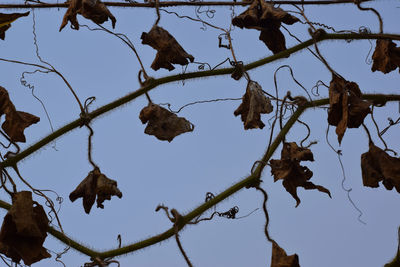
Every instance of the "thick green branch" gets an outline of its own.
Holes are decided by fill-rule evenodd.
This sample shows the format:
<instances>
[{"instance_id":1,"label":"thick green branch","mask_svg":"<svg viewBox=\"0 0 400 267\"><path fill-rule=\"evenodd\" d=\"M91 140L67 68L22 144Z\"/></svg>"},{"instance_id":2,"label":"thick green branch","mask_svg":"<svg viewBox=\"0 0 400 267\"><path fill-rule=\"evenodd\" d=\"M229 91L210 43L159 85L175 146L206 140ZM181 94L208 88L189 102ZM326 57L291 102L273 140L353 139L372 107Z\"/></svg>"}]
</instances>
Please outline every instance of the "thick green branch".
<instances>
[{"instance_id":1,"label":"thick green branch","mask_svg":"<svg viewBox=\"0 0 400 267\"><path fill-rule=\"evenodd\" d=\"M172 75L156 79L152 79L144 86L136 91L101 107L88 114L93 119L131 101L160 85L172 82L197 78L224 75L231 74L234 70L234 68L223 68L221 69L202 71ZM244 67L247 71L286 57L311 45L315 42L325 40L344 39L342 40L354 39L358 40L363 39L385 39L400 40L400 35L388 34L326 34L317 40L311 39L293 47L274 55L245 65ZM29 147L12 158L10 158L0 163L0 168L12 166L64 134L82 125L82 121L80 118L61 128ZM17 63L17 61L12 61L13 63Z\"/></svg>"}]
</instances>

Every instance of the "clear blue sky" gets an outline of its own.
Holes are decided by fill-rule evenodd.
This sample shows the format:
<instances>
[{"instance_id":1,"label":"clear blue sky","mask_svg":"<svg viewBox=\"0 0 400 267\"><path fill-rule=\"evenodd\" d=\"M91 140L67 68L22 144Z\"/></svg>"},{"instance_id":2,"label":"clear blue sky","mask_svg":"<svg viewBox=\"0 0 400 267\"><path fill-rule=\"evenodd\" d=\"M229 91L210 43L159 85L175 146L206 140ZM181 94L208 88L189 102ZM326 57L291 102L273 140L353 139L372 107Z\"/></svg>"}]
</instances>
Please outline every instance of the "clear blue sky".
<instances>
[{"instance_id":1,"label":"clear blue sky","mask_svg":"<svg viewBox=\"0 0 400 267\"><path fill-rule=\"evenodd\" d=\"M93 121L93 158L104 174L117 181L124 198L106 201L104 210L93 207L90 215L85 214L80 199L71 204L67 196L92 169L86 158L88 129L79 128L63 136L19 164L20 172L35 188L55 190L64 200L59 215L65 232L73 238L97 250L106 250L117 246L117 236L121 233L123 246L160 233L172 226L164 214L153 211L161 203L182 213L186 213L203 202L206 192L218 193L249 174L253 162L260 158L268 143L270 115L263 115L265 129L244 131L240 118L232 116L241 101L230 101L189 106L178 113L196 125L194 132L181 135L169 143L144 134L144 127L139 119L139 112L147 103L144 96ZM264 170L262 187L269 193L270 234L290 254L298 253L301 267L371 267L382 266L394 256L397 246L397 229L400 223L399 193L382 188L363 188L360 167L360 155L368 150L368 141L363 129L347 129L341 148L346 177L345 188L352 188L351 197L363 213L362 218L366 225L357 221L358 213L350 203L342 186L343 177L337 156L326 143L327 112L322 109L309 110L300 118L312 128L311 139L319 142L312 147L315 161L306 165L315 173L311 181L330 189L332 199L315 190L297 190L302 203L295 209L295 202L279 181L274 183L268 167ZM36 32L41 56L65 76L82 100L95 95L94 109L138 89L137 74L140 68L133 52L116 37L100 31L92 32L83 27L77 32L67 26L61 33L57 32L66 9L35 10ZM265 218L260 208L250 216L239 220L216 219L193 226L187 226L180 234L184 248L195 266L210 267L270 266L271 244L266 240L263 230ZM386 75L372 71L365 61L371 44L365 41L333 41L321 43L320 50L335 70L348 80L357 82L364 93L399 93L399 75L397 71ZM246 87L246 80L234 81L229 75L162 85L149 93L155 103L169 103L174 110L191 101L242 97ZM202 31L202 24L161 12L160 26L168 30L197 62L207 62L213 67L231 55L227 49L218 48L218 36L221 32L209 27ZM50 133L51 129L42 106L20 82L21 72L35 69L21 65L0 62L0 85L6 88L17 109L37 115L42 121L26 130L27 143L21 145L22 149ZM55 130L79 117L79 108L62 80L53 74L33 74L25 77L46 107ZM305 49L289 58L250 71L251 77L269 93L274 94L273 73L283 63L291 66L297 79L309 90L320 80L328 84L331 78L329 71ZM159 77L183 71L179 65L172 73L165 70L154 72L150 67L156 53L152 48L141 44L140 33L149 31L155 19L155 10L140 8L109 8L117 19L115 31L125 33L133 42L150 76ZM332 26L337 30L357 30L363 25L375 33L379 30L377 19L372 12L361 12L353 4L305 8L310 20ZM187 266L173 238L140 251L116 259L124 266L168 267ZM17 20L6 34L6 41L0 41L0 57L38 63L33 42L31 16ZM232 33L233 43L238 59L248 63L272 54L258 38L258 31L235 28ZM246 215L262 205L262 195L253 189L244 189L219 205L216 210L225 211L236 205L240 209L238 216ZM386 0L368 4L377 8L384 19L384 32L398 33L399 2ZM280 97L290 90L294 96L305 93L292 80L286 68L277 73ZM387 125L387 117L395 119L399 116L399 104L393 103L377 109L375 116L381 128ZM230 24L230 9L217 7L214 19L202 18L225 29ZM61 258L68 267L82 265L90 259L72 249ZM389 146L400 153L398 126L390 129L384 136ZM286 140L299 142L307 134L303 125L295 125ZM57 252L61 252L65 246L49 235L43 246ZM302 39L308 39L306 25L298 24L287 27ZM195 16L195 7L167 8L183 15ZM366 120L377 146L382 147L369 116ZM57 266L52 253L52 258L38 263L33 266ZM334 147L339 148L333 127L328 138ZM91 21L78 15L79 23L95 27ZM298 43L285 33L288 48ZM321 86L320 97L328 97L328 91ZM198 65L190 64L187 71L195 71ZM8 195L0 194L1 199L10 201ZM236 15L246 8L235 7ZM111 29L111 22L105 22L104 26ZM279 158L280 148L272 158ZM291 11L294 7L281 6ZM20 190L27 189L19 183Z\"/></svg>"}]
</instances>

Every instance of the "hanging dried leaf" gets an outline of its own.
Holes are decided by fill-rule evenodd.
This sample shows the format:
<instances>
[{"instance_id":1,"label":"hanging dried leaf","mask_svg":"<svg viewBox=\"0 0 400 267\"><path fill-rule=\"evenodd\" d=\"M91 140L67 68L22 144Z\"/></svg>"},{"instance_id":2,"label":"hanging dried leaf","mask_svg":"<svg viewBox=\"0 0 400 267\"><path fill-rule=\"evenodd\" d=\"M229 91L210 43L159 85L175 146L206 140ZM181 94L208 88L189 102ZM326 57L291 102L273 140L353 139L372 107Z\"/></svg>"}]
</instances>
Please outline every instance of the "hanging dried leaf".
<instances>
[{"instance_id":1,"label":"hanging dried leaf","mask_svg":"<svg viewBox=\"0 0 400 267\"><path fill-rule=\"evenodd\" d=\"M259 39L263 41L274 54L278 53L286 49L285 39L284 36L280 30L281 23L292 25L300 20L296 17L291 15L280 8L275 8L272 4L268 3L263 0L255 0L246 11L232 19L232 24L241 28L256 29L261 31Z\"/></svg>"},{"instance_id":2,"label":"hanging dried leaf","mask_svg":"<svg viewBox=\"0 0 400 267\"><path fill-rule=\"evenodd\" d=\"M4 218L0 233L0 252L18 263L22 259L26 265L30 265L43 259L51 257L51 256L42 245L44 242L47 235L46 231L47 231L49 221L42 206L32 200L32 193L29 191L21 191L13 195L13 205Z\"/></svg>"},{"instance_id":3,"label":"hanging dried leaf","mask_svg":"<svg viewBox=\"0 0 400 267\"><path fill-rule=\"evenodd\" d=\"M86 213L89 214L92 207L95 201L97 194L97 207L104 209L103 200L110 200L112 196L117 196L120 198L122 197L122 193L120 191L117 186L117 182L109 178L102 174L98 168L96 168L88 174L88 176L78 185L74 191L70 193L69 197L72 203L79 198L83 197L83 206Z\"/></svg>"},{"instance_id":4,"label":"hanging dried leaf","mask_svg":"<svg viewBox=\"0 0 400 267\"><path fill-rule=\"evenodd\" d=\"M141 110L139 117L143 124L148 123L145 129L145 133L149 135L154 135L160 140L166 140L170 142L177 136L181 134L186 132L190 132L194 130L194 125L184 118L180 117L164 108L154 104L149 103L149 105Z\"/></svg>"},{"instance_id":5,"label":"hanging dried leaf","mask_svg":"<svg viewBox=\"0 0 400 267\"><path fill-rule=\"evenodd\" d=\"M148 33L143 32L141 36L142 44L146 44L150 46L158 51L154 60L150 67L156 71L161 68L164 68L170 71L175 68L172 64L186 65L189 63L188 58L192 62L194 61L194 57L186 52L175 39L170 33L162 28L155 25Z\"/></svg>"},{"instance_id":6,"label":"hanging dried leaf","mask_svg":"<svg viewBox=\"0 0 400 267\"><path fill-rule=\"evenodd\" d=\"M21 17L28 16L30 12L28 11L29 12L21 13L12 13L10 14L0 13L0 39L4 40L5 38L5 32L11 27L11 23L15 21L17 19Z\"/></svg>"},{"instance_id":7,"label":"hanging dried leaf","mask_svg":"<svg viewBox=\"0 0 400 267\"><path fill-rule=\"evenodd\" d=\"M281 153L281 160L270 160L271 169L271 173L274 177L274 182L279 180L283 180L283 185L296 201L296 208L301 202L297 194L297 187L302 187L307 190L314 189L326 193L331 197L329 190L322 186L313 184L313 183L308 181L313 176L313 172L306 167L300 165L300 161L314 161L312 152L306 148L299 148L295 142L289 143L284 143Z\"/></svg>"},{"instance_id":8,"label":"hanging dried leaf","mask_svg":"<svg viewBox=\"0 0 400 267\"><path fill-rule=\"evenodd\" d=\"M242 98L242 102L238 108L234 112L235 116L241 115L241 118L244 123L244 130L258 128L262 129L265 125L261 120L261 113L266 114L272 112L273 108L269 98L265 96L260 85L256 82L250 81L247 86L246 91Z\"/></svg>"},{"instance_id":9,"label":"hanging dried leaf","mask_svg":"<svg viewBox=\"0 0 400 267\"><path fill-rule=\"evenodd\" d=\"M376 188L379 187L380 180L387 190L392 190L394 186L400 194L400 158L391 157L383 150L376 146L371 142L369 146L369 151L361 155L361 165L363 182L364 186Z\"/></svg>"},{"instance_id":10,"label":"hanging dried leaf","mask_svg":"<svg viewBox=\"0 0 400 267\"><path fill-rule=\"evenodd\" d=\"M339 143L341 143L342 139L347 128L358 128L363 123L364 119L370 112L370 108L371 102L367 101L361 99L362 94L357 84L353 82L349 82L342 78L336 75L333 75L329 89L329 100L330 106L328 114L328 121L329 125L336 126L336 131Z\"/></svg>"},{"instance_id":11,"label":"hanging dried leaf","mask_svg":"<svg viewBox=\"0 0 400 267\"><path fill-rule=\"evenodd\" d=\"M376 40L376 47L374 52L372 56L373 64L371 69L374 73L377 69L378 70L386 74L394 70L398 67L400 67L400 47L397 47L395 43L391 40ZM400 68L399 71L400 73Z\"/></svg>"},{"instance_id":12,"label":"hanging dried leaf","mask_svg":"<svg viewBox=\"0 0 400 267\"><path fill-rule=\"evenodd\" d=\"M272 243L272 250L271 267L300 267L298 255L296 254L289 256L286 253L274 240Z\"/></svg>"},{"instance_id":13,"label":"hanging dried leaf","mask_svg":"<svg viewBox=\"0 0 400 267\"><path fill-rule=\"evenodd\" d=\"M16 110L15 107L9 98L8 91L4 88L0 86L0 117L4 114L6 115L5 121L2 125L2 128L10 138L14 142L25 142L26 140L24 133L24 129L35 123L39 122L40 118L28 113Z\"/></svg>"},{"instance_id":14,"label":"hanging dried leaf","mask_svg":"<svg viewBox=\"0 0 400 267\"><path fill-rule=\"evenodd\" d=\"M80 14L84 17L93 21L94 23L101 24L108 20L109 17L112 23L112 27L114 28L116 23L116 19L108 9L105 4L98 0L69 0L69 5L68 9L65 14L59 30L60 31L67 25L69 20L71 23L71 28L76 29L74 30L79 30L79 24L77 20L77 14Z\"/></svg>"}]
</instances>

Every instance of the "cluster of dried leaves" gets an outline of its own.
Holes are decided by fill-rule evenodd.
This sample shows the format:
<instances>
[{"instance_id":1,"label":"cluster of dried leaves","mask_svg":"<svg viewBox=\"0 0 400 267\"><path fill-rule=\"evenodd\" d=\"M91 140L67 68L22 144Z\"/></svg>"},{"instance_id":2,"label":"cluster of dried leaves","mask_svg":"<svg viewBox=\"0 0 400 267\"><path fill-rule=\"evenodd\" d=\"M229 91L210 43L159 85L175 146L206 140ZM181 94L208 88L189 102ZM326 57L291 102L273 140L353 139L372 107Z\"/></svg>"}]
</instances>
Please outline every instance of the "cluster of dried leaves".
<instances>
[{"instance_id":1,"label":"cluster of dried leaves","mask_svg":"<svg viewBox=\"0 0 400 267\"><path fill-rule=\"evenodd\" d=\"M13 195L12 206L4 218L0 233L0 252L10 258L17 263L22 259L26 265L30 265L43 259L51 257L47 250L42 246L47 235L47 230L49 222L45 212L42 206L32 200L32 193L29 191L21 191Z\"/></svg>"},{"instance_id":2,"label":"cluster of dried leaves","mask_svg":"<svg viewBox=\"0 0 400 267\"><path fill-rule=\"evenodd\" d=\"M373 60L372 71L378 70L386 74L394 70L400 66L400 48L396 46L396 44L391 40L376 40L376 47L372 57ZM400 73L400 68L399 71Z\"/></svg>"},{"instance_id":3,"label":"cluster of dried leaves","mask_svg":"<svg viewBox=\"0 0 400 267\"><path fill-rule=\"evenodd\" d=\"M40 118L28 113L21 111L17 111L15 107L11 101L9 97L8 91L4 88L0 86L0 117L5 113L5 120L2 125L2 128L9 137L12 142L25 142L26 140L24 133L24 129L35 123L39 122Z\"/></svg>"},{"instance_id":4,"label":"cluster of dried leaves","mask_svg":"<svg viewBox=\"0 0 400 267\"><path fill-rule=\"evenodd\" d=\"M271 103L270 99L265 96L260 85L256 82L250 80L246 88L246 92L242 98L242 102L238 108L234 112L235 116L241 115L241 120L243 121L245 130L250 129L258 128L262 129L265 125L261 120L261 114L265 114L273 112L273 107Z\"/></svg>"},{"instance_id":5,"label":"cluster of dried leaves","mask_svg":"<svg viewBox=\"0 0 400 267\"><path fill-rule=\"evenodd\" d=\"M392 190L393 186L400 194L400 159L393 157L389 156L385 151L376 146L371 142L369 145L369 151L361 155L361 165L363 182L364 186L372 187L374 188L379 187L380 180L387 190Z\"/></svg>"},{"instance_id":6,"label":"cluster of dried leaves","mask_svg":"<svg viewBox=\"0 0 400 267\"><path fill-rule=\"evenodd\" d=\"M302 161L314 161L313 155L310 149L298 147L294 141L290 143L284 143L281 153L281 160L270 160L271 173L274 177L274 181L283 180L283 185L296 201L296 208L301 202L297 194L297 187L302 187L308 190L312 189L316 189L327 194L331 197L330 191L324 187L319 185L316 185L309 181L314 173L305 166L301 166L300 163Z\"/></svg>"},{"instance_id":7,"label":"cluster of dried leaves","mask_svg":"<svg viewBox=\"0 0 400 267\"><path fill-rule=\"evenodd\" d=\"M232 19L232 25L242 28L255 29L260 31L259 39L264 42L269 49L275 54L287 49L284 35L280 30L281 23L291 25L299 21L298 18L289 14L280 8L276 8L271 4L263 0L254 0L248 9L238 16Z\"/></svg>"},{"instance_id":8,"label":"cluster of dried leaves","mask_svg":"<svg viewBox=\"0 0 400 267\"><path fill-rule=\"evenodd\" d=\"M11 27L11 23L17 19L21 17L28 16L30 12L28 11L29 12L21 13L14 13L8 14L0 13L0 39L4 40L5 38L5 32Z\"/></svg>"},{"instance_id":9,"label":"cluster of dried leaves","mask_svg":"<svg viewBox=\"0 0 400 267\"><path fill-rule=\"evenodd\" d=\"M70 193L69 197L72 202L79 198L82 198L83 206L86 213L89 214L92 207L95 201L97 195L97 207L104 208L103 204L104 200L110 200L112 196L117 196L120 198L122 197L122 193L117 186L117 182L109 178L100 172L99 168L95 168L94 170L90 172L86 178L78 185L74 191Z\"/></svg>"},{"instance_id":10,"label":"cluster of dried leaves","mask_svg":"<svg viewBox=\"0 0 400 267\"><path fill-rule=\"evenodd\" d=\"M336 75L333 75L329 89L329 103L330 105L328 115L328 121L329 125L336 126L336 134L337 134L339 143L341 143L342 139L347 128L358 128L363 122L365 117L371 112L370 109L371 102L362 100L362 94L357 84L353 82L349 82L342 78Z\"/></svg>"},{"instance_id":11,"label":"cluster of dried leaves","mask_svg":"<svg viewBox=\"0 0 400 267\"><path fill-rule=\"evenodd\" d=\"M156 25L154 25L151 30L147 33L143 32L141 36L142 44L148 45L157 50L157 54L151 66L151 68L156 71L161 68L164 68L170 71L176 68L172 64L186 65L189 63L188 58L192 62L194 61L194 57L186 52L169 32L162 28Z\"/></svg>"},{"instance_id":12,"label":"cluster of dried leaves","mask_svg":"<svg viewBox=\"0 0 400 267\"><path fill-rule=\"evenodd\" d=\"M186 132L190 132L194 130L194 125L184 118L180 117L164 108L158 105L149 102L149 105L142 109L140 113L139 117L143 124L148 123L145 129L145 133L149 135L153 135L160 140L166 140L170 142L177 136L181 134Z\"/></svg>"},{"instance_id":13,"label":"cluster of dried leaves","mask_svg":"<svg viewBox=\"0 0 400 267\"><path fill-rule=\"evenodd\" d=\"M105 4L98 0L68 0L69 6L63 18L59 31L61 31L68 23L70 21L72 29L79 30L79 24L76 16L79 14L88 19L92 20L94 23L101 24L108 20L109 17L112 22L112 27L114 28L116 23L116 19L108 9Z\"/></svg>"}]
</instances>

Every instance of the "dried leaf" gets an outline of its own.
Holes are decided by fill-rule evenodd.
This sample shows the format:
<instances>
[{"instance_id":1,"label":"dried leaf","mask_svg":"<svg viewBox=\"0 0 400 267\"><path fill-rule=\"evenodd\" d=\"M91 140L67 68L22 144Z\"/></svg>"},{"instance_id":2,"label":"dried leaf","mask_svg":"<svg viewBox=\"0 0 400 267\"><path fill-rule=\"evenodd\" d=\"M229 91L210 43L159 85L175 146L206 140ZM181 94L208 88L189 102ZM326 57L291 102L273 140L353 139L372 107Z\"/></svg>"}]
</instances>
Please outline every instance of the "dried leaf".
<instances>
[{"instance_id":1,"label":"dried leaf","mask_svg":"<svg viewBox=\"0 0 400 267\"><path fill-rule=\"evenodd\" d=\"M371 69L374 73L377 69L378 70L386 74L394 70L398 67L400 67L400 47L397 47L395 43L391 40L376 40L376 47L374 52L372 56L373 64ZM400 68L399 71L400 73Z\"/></svg>"},{"instance_id":2,"label":"dried leaf","mask_svg":"<svg viewBox=\"0 0 400 267\"><path fill-rule=\"evenodd\" d=\"M328 121L329 125L337 126L336 131L339 143L341 143L341 141L347 128L358 128L363 123L364 119L370 112L370 108L371 102L367 101L361 99L362 94L357 84L353 82L349 82L342 78L336 75L333 75L329 89L329 100L330 106L328 114Z\"/></svg>"},{"instance_id":3,"label":"dried leaf","mask_svg":"<svg viewBox=\"0 0 400 267\"><path fill-rule=\"evenodd\" d=\"M272 250L271 267L300 267L298 255L296 254L289 256L286 253L277 243L273 241L272 244Z\"/></svg>"},{"instance_id":4,"label":"dried leaf","mask_svg":"<svg viewBox=\"0 0 400 267\"><path fill-rule=\"evenodd\" d=\"M313 172L306 167L300 165L300 161L314 161L312 152L306 148L302 148L298 147L296 143L292 142L293 143L284 143L281 153L281 160L270 160L271 169L271 173L274 177L274 182L283 179L283 185L296 201L296 208L301 202L297 194L297 187L302 187L307 190L312 189L316 189L319 191L326 193L331 197L329 190L322 186L313 184L313 183L308 181L313 176Z\"/></svg>"},{"instance_id":5,"label":"dried leaf","mask_svg":"<svg viewBox=\"0 0 400 267\"><path fill-rule=\"evenodd\" d=\"M361 165L363 182L364 186L376 188L379 187L379 182L381 181L387 190L392 190L394 186L400 194L400 158L391 157L383 150L376 146L371 142L369 146L369 151L361 155Z\"/></svg>"},{"instance_id":6,"label":"dried leaf","mask_svg":"<svg viewBox=\"0 0 400 267\"><path fill-rule=\"evenodd\" d=\"M164 108L154 104L150 103L149 105L141 110L139 117L143 124L148 123L145 129L145 133L149 135L154 135L160 140L166 140L170 142L177 136L181 134L186 132L190 132L194 130L194 125L184 118L180 117Z\"/></svg>"},{"instance_id":7,"label":"dried leaf","mask_svg":"<svg viewBox=\"0 0 400 267\"><path fill-rule=\"evenodd\" d=\"M109 178L102 174L98 168L96 168L88 174L88 176L78 185L74 191L70 193L69 197L72 202L79 198L83 197L83 206L86 213L89 214L97 195L97 207L104 208L103 204L104 200L110 200L112 196L116 195L120 198L122 197L122 193L120 191L117 186L117 182Z\"/></svg>"},{"instance_id":8,"label":"dried leaf","mask_svg":"<svg viewBox=\"0 0 400 267\"><path fill-rule=\"evenodd\" d=\"M9 95L6 89L0 86L0 117L4 114L6 115L5 121L2 125L2 128L10 138L14 142L25 142L26 140L24 133L24 129L35 123L39 122L40 118L28 113L16 110L15 107L9 98Z\"/></svg>"},{"instance_id":9,"label":"dried leaf","mask_svg":"<svg viewBox=\"0 0 400 267\"><path fill-rule=\"evenodd\" d=\"M147 33L143 32L141 36L142 44L146 44L150 46L158 51L154 60L150 67L156 71L161 68L169 69L167 70L171 71L175 68L172 64L186 65L189 63L188 58L192 62L194 61L194 57L186 52L169 32L158 26L153 26L151 30Z\"/></svg>"},{"instance_id":10,"label":"dried leaf","mask_svg":"<svg viewBox=\"0 0 400 267\"><path fill-rule=\"evenodd\" d=\"M42 206L32 201L32 193L29 191L23 191L16 193L13 197L13 205L4 218L0 233L0 252L9 257L14 261L18 263L22 259L26 265L30 265L43 259L51 257L51 256L42 245L44 242L47 235L47 230L49 221Z\"/></svg>"},{"instance_id":11,"label":"dried leaf","mask_svg":"<svg viewBox=\"0 0 400 267\"><path fill-rule=\"evenodd\" d=\"M244 123L244 130L258 128L262 129L265 125L261 120L261 113L266 114L272 112L273 108L269 98L265 96L260 85L256 82L250 81L247 86L245 95L244 93L242 102L238 108L234 112L235 116L241 115L241 118Z\"/></svg>"},{"instance_id":12,"label":"dried leaf","mask_svg":"<svg viewBox=\"0 0 400 267\"><path fill-rule=\"evenodd\" d=\"M108 9L105 4L98 0L69 0L69 6L63 18L59 31L60 31L67 25L69 20L71 23L71 28L79 31L79 24L77 20L77 14L81 14L84 17L93 21L94 23L101 24L108 20L109 17L112 23L112 27L114 28L116 23L116 19Z\"/></svg>"},{"instance_id":13,"label":"dried leaf","mask_svg":"<svg viewBox=\"0 0 400 267\"><path fill-rule=\"evenodd\" d=\"M4 40L5 38L5 32L11 27L11 23L15 21L17 19L21 17L28 16L30 12L28 11L29 12L21 13L12 13L10 14L0 13L0 39Z\"/></svg>"},{"instance_id":14,"label":"dried leaf","mask_svg":"<svg viewBox=\"0 0 400 267\"><path fill-rule=\"evenodd\" d=\"M259 39L263 41L274 54L278 53L286 49L285 40L284 36L280 30L281 23L292 25L300 20L296 17L291 15L280 8L275 8L272 4L268 3L263 0L255 0L246 11L232 19L232 24L241 28L256 29L261 31Z\"/></svg>"}]
</instances>

